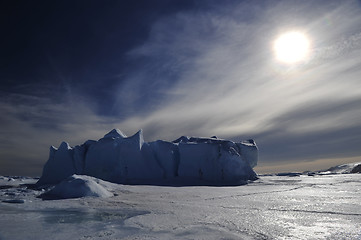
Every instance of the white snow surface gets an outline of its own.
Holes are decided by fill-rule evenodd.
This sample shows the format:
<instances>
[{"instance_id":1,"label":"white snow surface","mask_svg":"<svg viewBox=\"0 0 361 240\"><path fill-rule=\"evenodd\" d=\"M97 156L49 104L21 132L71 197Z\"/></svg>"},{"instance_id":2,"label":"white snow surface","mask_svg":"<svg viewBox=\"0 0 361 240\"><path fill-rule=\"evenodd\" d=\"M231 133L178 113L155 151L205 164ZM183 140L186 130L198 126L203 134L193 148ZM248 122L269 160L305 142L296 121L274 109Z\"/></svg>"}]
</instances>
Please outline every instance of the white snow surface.
<instances>
[{"instance_id":1,"label":"white snow surface","mask_svg":"<svg viewBox=\"0 0 361 240\"><path fill-rule=\"evenodd\" d=\"M73 174L92 176L109 182L131 184L192 185L237 185L247 183L247 181L257 179L257 174L251 169L257 165L258 157L258 148L253 140L235 142L214 138L182 137L172 142L163 141L145 142L141 130L129 138L118 129L114 129L98 141L90 140L79 146L71 147L64 141L59 148L51 147L48 161L44 166L42 175L37 184L39 186L52 185L57 184Z\"/></svg>"},{"instance_id":2,"label":"white snow surface","mask_svg":"<svg viewBox=\"0 0 361 240\"><path fill-rule=\"evenodd\" d=\"M91 240L134 239L141 240L198 239L216 240L223 239L233 240L246 239L341 239L356 240L361 238L361 174L335 174L333 175L302 175L294 177L284 176L263 176L247 185L222 187L218 186L189 186L179 187L165 186L113 184L91 178L115 195L106 198L96 197L87 197L49 201L45 201L37 197L43 191L26 188L22 183L35 183L37 179L27 179L4 177L0 191L0 240L47 239L57 240L70 239ZM74 178L83 179L87 177L77 176Z\"/></svg>"},{"instance_id":3,"label":"white snow surface","mask_svg":"<svg viewBox=\"0 0 361 240\"><path fill-rule=\"evenodd\" d=\"M70 198L93 197L102 197L104 198L114 196L111 192L106 189L106 187L109 187L109 183L93 177L81 175L76 175L74 174L53 187L48 191L42 194L40 198L47 199L65 199Z\"/></svg>"}]
</instances>

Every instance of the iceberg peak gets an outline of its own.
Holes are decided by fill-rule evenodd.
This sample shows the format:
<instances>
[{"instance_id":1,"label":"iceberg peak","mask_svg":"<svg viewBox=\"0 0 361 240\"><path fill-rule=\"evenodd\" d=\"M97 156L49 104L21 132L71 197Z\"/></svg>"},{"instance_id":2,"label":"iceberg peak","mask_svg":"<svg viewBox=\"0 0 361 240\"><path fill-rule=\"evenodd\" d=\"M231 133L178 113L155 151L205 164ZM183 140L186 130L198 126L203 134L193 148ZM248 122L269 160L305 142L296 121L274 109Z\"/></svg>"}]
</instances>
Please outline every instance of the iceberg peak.
<instances>
[{"instance_id":1,"label":"iceberg peak","mask_svg":"<svg viewBox=\"0 0 361 240\"><path fill-rule=\"evenodd\" d=\"M127 136L120 130L116 128L116 129L111 130L110 132L103 136L105 137L102 138L126 138Z\"/></svg>"},{"instance_id":2,"label":"iceberg peak","mask_svg":"<svg viewBox=\"0 0 361 240\"><path fill-rule=\"evenodd\" d=\"M136 144L139 145L139 149L141 149L144 143L143 132L141 128L137 133L130 137L129 136L129 140L133 141L131 140L135 141Z\"/></svg>"},{"instance_id":3,"label":"iceberg peak","mask_svg":"<svg viewBox=\"0 0 361 240\"><path fill-rule=\"evenodd\" d=\"M62 142L59 148L59 150L62 149L66 150L65 149L69 150L73 148L71 147L70 146L67 142Z\"/></svg>"}]
</instances>

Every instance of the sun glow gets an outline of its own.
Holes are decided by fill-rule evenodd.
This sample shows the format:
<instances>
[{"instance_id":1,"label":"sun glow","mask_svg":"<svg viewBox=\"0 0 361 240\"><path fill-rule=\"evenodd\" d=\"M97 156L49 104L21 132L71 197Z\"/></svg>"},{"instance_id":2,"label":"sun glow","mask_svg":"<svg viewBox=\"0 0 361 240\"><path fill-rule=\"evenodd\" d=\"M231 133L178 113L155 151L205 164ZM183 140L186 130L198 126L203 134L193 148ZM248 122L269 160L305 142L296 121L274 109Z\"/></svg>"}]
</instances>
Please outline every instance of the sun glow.
<instances>
[{"instance_id":1,"label":"sun glow","mask_svg":"<svg viewBox=\"0 0 361 240\"><path fill-rule=\"evenodd\" d=\"M296 31L291 31L293 32L288 32L283 34L276 39L274 43L274 50L277 60L288 64L299 63L306 60L309 54L310 44L308 37L304 34Z\"/></svg>"}]
</instances>

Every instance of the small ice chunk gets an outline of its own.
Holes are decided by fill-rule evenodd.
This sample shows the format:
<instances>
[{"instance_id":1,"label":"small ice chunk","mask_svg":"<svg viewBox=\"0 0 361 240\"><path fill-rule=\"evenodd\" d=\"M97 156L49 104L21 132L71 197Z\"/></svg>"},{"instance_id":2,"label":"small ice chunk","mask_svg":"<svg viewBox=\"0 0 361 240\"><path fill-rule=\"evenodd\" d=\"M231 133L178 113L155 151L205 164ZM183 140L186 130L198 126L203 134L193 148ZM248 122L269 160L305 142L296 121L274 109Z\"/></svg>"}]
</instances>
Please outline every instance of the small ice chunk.
<instances>
[{"instance_id":1,"label":"small ice chunk","mask_svg":"<svg viewBox=\"0 0 361 240\"><path fill-rule=\"evenodd\" d=\"M110 197L114 195L100 184L99 185L100 180L93 177L82 175L76 175L74 174L58 184L50 190L40 195L39 197L47 200L75 198L88 197Z\"/></svg>"},{"instance_id":2,"label":"small ice chunk","mask_svg":"<svg viewBox=\"0 0 361 240\"><path fill-rule=\"evenodd\" d=\"M26 201L22 199L5 199L7 200L2 200L2 202L6 203L21 204L22 204Z\"/></svg>"}]
</instances>

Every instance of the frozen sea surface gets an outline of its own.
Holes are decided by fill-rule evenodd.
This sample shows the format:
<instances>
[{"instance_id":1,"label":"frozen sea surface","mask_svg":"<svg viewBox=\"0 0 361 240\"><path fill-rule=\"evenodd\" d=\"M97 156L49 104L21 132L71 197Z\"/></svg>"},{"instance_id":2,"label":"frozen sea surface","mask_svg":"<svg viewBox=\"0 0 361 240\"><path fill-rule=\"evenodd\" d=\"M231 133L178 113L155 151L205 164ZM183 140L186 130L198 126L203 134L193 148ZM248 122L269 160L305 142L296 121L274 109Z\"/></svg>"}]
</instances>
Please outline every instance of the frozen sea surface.
<instances>
[{"instance_id":1,"label":"frozen sea surface","mask_svg":"<svg viewBox=\"0 0 361 240\"><path fill-rule=\"evenodd\" d=\"M18 184L27 184L37 181L29 179L10 179L4 177L0 179L0 240L47 239L136 239L140 240L159 239L297 239L361 239L361 174L337 174L339 175L309 176L261 176L259 180L244 186L230 187L208 187L204 186L188 187L132 186L113 184L109 190L116 196L108 198L97 198L89 197L72 199L45 201L35 197L42 193Z\"/></svg>"}]
</instances>

